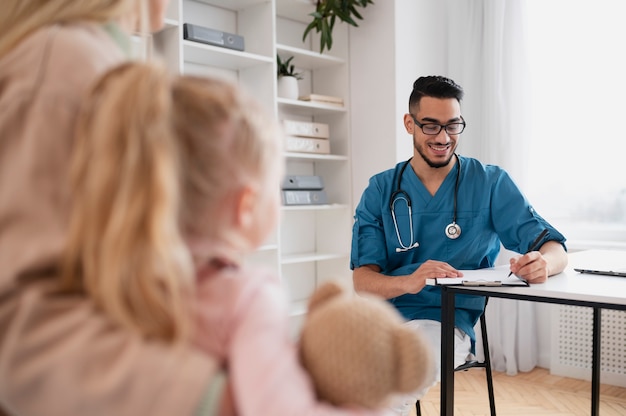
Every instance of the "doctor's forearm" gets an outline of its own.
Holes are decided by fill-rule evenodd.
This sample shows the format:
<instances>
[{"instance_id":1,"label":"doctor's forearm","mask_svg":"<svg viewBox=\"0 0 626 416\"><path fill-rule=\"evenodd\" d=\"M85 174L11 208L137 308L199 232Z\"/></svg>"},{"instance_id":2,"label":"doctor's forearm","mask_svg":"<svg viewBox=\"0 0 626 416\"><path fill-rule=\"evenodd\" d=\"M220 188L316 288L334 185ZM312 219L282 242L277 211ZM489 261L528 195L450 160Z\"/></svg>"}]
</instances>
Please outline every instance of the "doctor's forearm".
<instances>
[{"instance_id":1,"label":"doctor's forearm","mask_svg":"<svg viewBox=\"0 0 626 416\"><path fill-rule=\"evenodd\" d=\"M384 275L372 269L371 266L364 266L354 270L353 275L353 282L356 293L371 293L382 297L386 299L390 299L407 293L406 284L410 276L390 276Z\"/></svg>"},{"instance_id":2,"label":"doctor's forearm","mask_svg":"<svg viewBox=\"0 0 626 416\"><path fill-rule=\"evenodd\" d=\"M563 247L559 242L555 241L547 241L539 250L546 261L548 268L548 277L562 272L568 264L568 259L567 254Z\"/></svg>"}]
</instances>

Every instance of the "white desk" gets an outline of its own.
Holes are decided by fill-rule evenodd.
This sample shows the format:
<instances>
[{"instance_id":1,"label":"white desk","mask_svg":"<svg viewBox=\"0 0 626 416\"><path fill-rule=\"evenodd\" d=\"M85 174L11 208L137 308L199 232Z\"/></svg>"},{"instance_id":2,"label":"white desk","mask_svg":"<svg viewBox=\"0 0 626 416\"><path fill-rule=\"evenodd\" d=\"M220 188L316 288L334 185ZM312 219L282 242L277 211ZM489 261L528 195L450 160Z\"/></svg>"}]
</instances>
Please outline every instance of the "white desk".
<instances>
[{"instance_id":1,"label":"white desk","mask_svg":"<svg viewBox=\"0 0 626 416\"><path fill-rule=\"evenodd\" d=\"M601 309L626 310L626 278L575 273L573 268L588 262L607 262L609 258L626 261L626 251L589 250L570 254L568 267L563 273L549 278L547 282L540 284L534 284L529 287L488 287L442 286L441 382L441 416L452 416L454 412L454 337L455 293L483 295L487 296L559 304L593 307L593 318L591 416L599 416L600 368L600 351Z\"/></svg>"}]
</instances>

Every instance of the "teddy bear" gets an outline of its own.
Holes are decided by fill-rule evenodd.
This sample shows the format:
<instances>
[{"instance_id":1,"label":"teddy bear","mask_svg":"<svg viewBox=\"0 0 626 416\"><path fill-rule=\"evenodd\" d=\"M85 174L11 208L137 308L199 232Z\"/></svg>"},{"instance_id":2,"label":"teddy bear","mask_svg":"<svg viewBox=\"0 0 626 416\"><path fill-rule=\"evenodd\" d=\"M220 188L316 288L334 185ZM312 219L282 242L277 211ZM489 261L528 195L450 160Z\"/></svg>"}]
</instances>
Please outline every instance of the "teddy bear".
<instances>
[{"instance_id":1,"label":"teddy bear","mask_svg":"<svg viewBox=\"0 0 626 416\"><path fill-rule=\"evenodd\" d=\"M386 300L372 295L355 294L332 280L321 285L313 294L309 301L307 314L300 333L299 351L302 364L311 376L318 398L338 406L359 406L375 410L388 404L394 395L417 391L433 384L435 380L435 367L430 346L423 336L404 326L402 317Z\"/></svg>"}]
</instances>

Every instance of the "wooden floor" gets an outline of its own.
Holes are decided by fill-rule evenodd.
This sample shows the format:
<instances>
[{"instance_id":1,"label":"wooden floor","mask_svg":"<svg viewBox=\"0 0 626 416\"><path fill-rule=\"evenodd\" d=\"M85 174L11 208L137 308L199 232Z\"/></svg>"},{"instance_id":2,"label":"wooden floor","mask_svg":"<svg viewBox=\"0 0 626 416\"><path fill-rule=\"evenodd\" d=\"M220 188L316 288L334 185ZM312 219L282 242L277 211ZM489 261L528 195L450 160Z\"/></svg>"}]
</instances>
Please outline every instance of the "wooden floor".
<instances>
[{"instance_id":1,"label":"wooden floor","mask_svg":"<svg viewBox=\"0 0 626 416\"><path fill-rule=\"evenodd\" d=\"M493 376L497 416L524 416L528 415L539 416L589 416L591 409L591 402L590 398L591 384L587 381L550 375L548 370L537 368L530 372L511 376L494 371ZM455 373L455 416L489 416L489 405L484 369L473 369ZM600 416L626 416L626 388L602 385L600 397ZM439 416L440 385L436 384L421 401L422 416ZM414 409L412 415L416 415Z\"/></svg>"}]
</instances>

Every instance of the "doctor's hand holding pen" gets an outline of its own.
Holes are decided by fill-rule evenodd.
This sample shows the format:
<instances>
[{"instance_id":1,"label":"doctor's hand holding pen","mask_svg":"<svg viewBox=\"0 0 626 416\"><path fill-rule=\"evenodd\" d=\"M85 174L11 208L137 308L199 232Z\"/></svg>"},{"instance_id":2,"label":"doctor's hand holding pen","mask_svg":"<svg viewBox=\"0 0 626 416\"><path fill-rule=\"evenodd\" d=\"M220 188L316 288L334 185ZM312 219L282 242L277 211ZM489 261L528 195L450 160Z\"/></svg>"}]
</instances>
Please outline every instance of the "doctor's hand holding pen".
<instances>
[{"instance_id":1,"label":"doctor's hand holding pen","mask_svg":"<svg viewBox=\"0 0 626 416\"><path fill-rule=\"evenodd\" d=\"M556 274L550 269L549 265L552 264L554 268L564 268L566 264L561 264L560 260L562 256L559 255L563 249L562 245L555 241L546 241L542 246L538 246L548 232L545 229L535 240L526 254L514 257L510 259L510 267L511 273L516 275L529 283L544 283L550 275Z\"/></svg>"}]
</instances>

